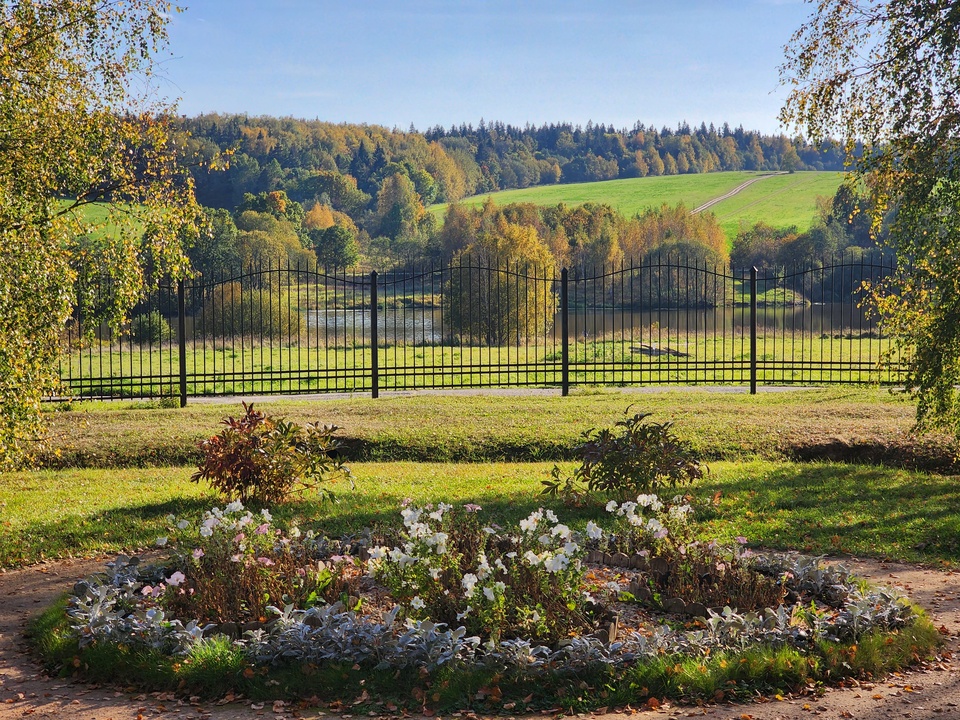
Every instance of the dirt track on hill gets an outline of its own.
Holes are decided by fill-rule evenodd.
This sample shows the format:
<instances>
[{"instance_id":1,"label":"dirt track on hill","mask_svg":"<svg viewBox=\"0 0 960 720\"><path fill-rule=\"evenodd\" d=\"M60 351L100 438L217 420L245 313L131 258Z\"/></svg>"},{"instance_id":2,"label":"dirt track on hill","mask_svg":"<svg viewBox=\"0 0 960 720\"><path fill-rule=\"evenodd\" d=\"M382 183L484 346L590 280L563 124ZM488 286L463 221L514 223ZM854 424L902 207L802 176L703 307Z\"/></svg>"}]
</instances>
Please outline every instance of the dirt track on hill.
<instances>
[{"instance_id":1,"label":"dirt track on hill","mask_svg":"<svg viewBox=\"0 0 960 720\"><path fill-rule=\"evenodd\" d=\"M294 703L194 702L167 694L135 694L111 687L94 686L46 676L27 653L23 632L26 623L78 579L102 569L103 560L74 560L44 564L0 573L0 720L29 717L77 718L84 720L142 720L162 717L189 720L253 720L257 718L315 718L334 715L328 708ZM665 705L659 708L594 714L617 720L632 715L670 718L705 717L717 720L798 720L802 718L904 718L923 720L960 718L960 664L954 659L960 651L960 574L908 565L870 561L843 560L853 571L878 583L900 587L916 602L927 609L947 641L942 654L934 661L882 681L826 690L823 694L741 704L722 704L703 707Z\"/></svg>"}]
</instances>

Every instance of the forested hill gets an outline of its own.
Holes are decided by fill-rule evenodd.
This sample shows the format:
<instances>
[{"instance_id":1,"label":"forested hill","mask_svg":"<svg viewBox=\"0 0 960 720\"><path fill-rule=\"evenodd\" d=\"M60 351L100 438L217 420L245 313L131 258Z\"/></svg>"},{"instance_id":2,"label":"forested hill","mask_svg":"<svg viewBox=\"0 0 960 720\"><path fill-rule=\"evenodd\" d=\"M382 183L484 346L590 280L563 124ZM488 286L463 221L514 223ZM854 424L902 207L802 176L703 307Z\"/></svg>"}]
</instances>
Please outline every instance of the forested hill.
<instances>
[{"instance_id":1,"label":"forested hill","mask_svg":"<svg viewBox=\"0 0 960 720\"><path fill-rule=\"evenodd\" d=\"M177 120L187 134L183 144L194 167L198 200L206 206L232 209L242 203L245 195L280 190L307 206L320 202L365 224L364 213L375 213L385 200L394 205L394 195L415 191L419 205L453 201L475 194L536 185L729 170L842 170L842 149L834 144L820 149L796 143L784 135L765 135L726 125L654 129L638 123L630 130L589 123L584 127L563 124L517 127L496 123L430 129L424 132L391 130L380 126L341 124L283 118L212 114ZM229 149L232 153L227 170L210 171L195 162Z\"/></svg>"}]
</instances>

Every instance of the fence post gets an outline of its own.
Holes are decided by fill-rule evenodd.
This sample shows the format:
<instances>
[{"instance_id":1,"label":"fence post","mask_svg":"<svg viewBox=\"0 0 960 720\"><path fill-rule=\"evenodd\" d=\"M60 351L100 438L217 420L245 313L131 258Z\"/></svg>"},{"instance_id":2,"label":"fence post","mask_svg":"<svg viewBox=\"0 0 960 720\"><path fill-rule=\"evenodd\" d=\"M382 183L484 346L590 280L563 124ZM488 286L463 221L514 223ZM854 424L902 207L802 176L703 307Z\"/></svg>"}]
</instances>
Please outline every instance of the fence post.
<instances>
[{"instance_id":1,"label":"fence post","mask_svg":"<svg viewBox=\"0 0 960 720\"><path fill-rule=\"evenodd\" d=\"M560 298L561 308L561 331L562 337L561 360L562 364L561 373L562 396L565 397L569 395L569 317L568 294L568 271L566 267L561 270L561 294Z\"/></svg>"},{"instance_id":2,"label":"fence post","mask_svg":"<svg viewBox=\"0 0 960 720\"><path fill-rule=\"evenodd\" d=\"M179 382L180 408L186 407L187 403L187 373L186 350L185 293L185 288L183 279L179 279L177 285L178 324L179 374Z\"/></svg>"},{"instance_id":3,"label":"fence post","mask_svg":"<svg viewBox=\"0 0 960 720\"><path fill-rule=\"evenodd\" d=\"M371 348L372 358L371 363L372 385L372 398L376 399L379 395L379 373L378 350L378 304L377 273L375 270L370 273L371 291L371 319L370 323L371 333Z\"/></svg>"},{"instance_id":4,"label":"fence post","mask_svg":"<svg viewBox=\"0 0 960 720\"><path fill-rule=\"evenodd\" d=\"M753 395L757 393L757 271L757 266L752 266L750 273L750 394Z\"/></svg>"}]
</instances>

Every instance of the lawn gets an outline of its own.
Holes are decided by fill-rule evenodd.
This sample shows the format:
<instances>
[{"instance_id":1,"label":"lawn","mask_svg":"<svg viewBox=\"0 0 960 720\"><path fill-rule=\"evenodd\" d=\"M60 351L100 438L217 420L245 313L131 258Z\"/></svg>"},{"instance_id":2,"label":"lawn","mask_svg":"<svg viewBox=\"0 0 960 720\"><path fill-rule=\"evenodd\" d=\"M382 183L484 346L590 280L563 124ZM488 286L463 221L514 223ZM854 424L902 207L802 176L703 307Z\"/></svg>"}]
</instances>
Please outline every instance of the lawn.
<instances>
[{"instance_id":1,"label":"lawn","mask_svg":"<svg viewBox=\"0 0 960 720\"><path fill-rule=\"evenodd\" d=\"M342 482L335 488L342 502L327 506L305 498L278 511L339 535L395 516L404 497L421 502L478 502L494 516L513 521L541 504L551 505L581 525L602 510L601 503L571 510L538 493L555 462L570 473L581 433L591 428L609 427L629 412L650 411L654 420L675 422L674 429L704 454L713 472L689 490L697 496L719 500L703 528L704 535L747 535L755 545L949 563L959 561L960 513L954 476L952 445L944 435L921 440L910 436L913 407L901 397L882 390L831 388L750 395L698 390L581 392L565 399L555 394L428 395L312 400L270 399L257 407L299 422L316 420L339 425L356 479L354 488ZM196 404L184 409L151 408L149 404L87 403L51 413L51 443L45 461L58 469L0 475L0 503L5 531L0 539L0 567L67 555L87 555L147 547L163 530L167 514L194 514L218 501L204 488L189 481L199 440L214 433L224 414L239 414L240 405ZM797 462L800 457L829 457L867 462Z\"/></svg>"}]
</instances>

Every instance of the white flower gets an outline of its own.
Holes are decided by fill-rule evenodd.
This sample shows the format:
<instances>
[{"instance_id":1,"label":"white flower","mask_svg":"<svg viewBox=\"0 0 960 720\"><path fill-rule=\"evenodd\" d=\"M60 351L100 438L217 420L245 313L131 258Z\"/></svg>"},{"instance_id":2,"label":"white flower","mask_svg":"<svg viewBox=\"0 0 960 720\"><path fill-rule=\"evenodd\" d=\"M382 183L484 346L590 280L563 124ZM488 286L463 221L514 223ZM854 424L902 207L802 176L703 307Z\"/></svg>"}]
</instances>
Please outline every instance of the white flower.
<instances>
[{"instance_id":1,"label":"white flower","mask_svg":"<svg viewBox=\"0 0 960 720\"><path fill-rule=\"evenodd\" d=\"M473 610L472 606L468 605L463 612L457 614L456 619L461 620L469 615L469 613Z\"/></svg>"},{"instance_id":2,"label":"white flower","mask_svg":"<svg viewBox=\"0 0 960 720\"><path fill-rule=\"evenodd\" d=\"M642 516L634 514L630 514L627 519L630 525L637 527L643 527L645 520Z\"/></svg>"},{"instance_id":3,"label":"white flower","mask_svg":"<svg viewBox=\"0 0 960 720\"><path fill-rule=\"evenodd\" d=\"M290 529L288 533L291 538L300 538L302 534L301 530L296 525Z\"/></svg>"},{"instance_id":4,"label":"white flower","mask_svg":"<svg viewBox=\"0 0 960 720\"><path fill-rule=\"evenodd\" d=\"M461 583L465 592L465 596L471 596L476 585L479 579L474 573L468 573L462 578Z\"/></svg>"},{"instance_id":5,"label":"white flower","mask_svg":"<svg viewBox=\"0 0 960 720\"><path fill-rule=\"evenodd\" d=\"M541 510L533 511L526 519L520 521L520 528L525 532L533 532L536 530L539 523L543 519L543 514Z\"/></svg>"},{"instance_id":6,"label":"white flower","mask_svg":"<svg viewBox=\"0 0 960 720\"><path fill-rule=\"evenodd\" d=\"M568 556L573 556L580 549L578 544L571 541L567 541L564 545L561 551Z\"/></svg>"},{"instance_id":7,"label":"white flower","mask_svg":"<svg viewBox=\"0 0 960 720\"><path fill-rule=\"evenodd\" d=\"M658 519L654 518L650 518L646 523L645 529L650 533L655 534L659 532L665 528Z\"/></svg>"},{"instance_id":8,"label":"white flower","mask_svg":"<svg viewBox=\"0 0 960 720\"><path fill-rule=\"evenodd\" d=\"M676 505L670 507L669 512L670 518L679 521L686 521L688 515L692 513L693 511L692 507L688 504Z\"/></svg>"},{"instance_id":9,"label":"white flower","mask_svg":"<svg viewBox=\"0 0 960 720\"><path fill-rule=\"evenodd\" d=\"M175 515L171 514L168 514L165 519L167 523L171 525L175 523L176 519Z\"/></svg>"},{"instance_id":10,"label":"white flower","mask_svg":"<svg viewBox=\"0 0 960 720\"><path fill-rule=\"evenodd\" d=\"M414 507L406 507L401 510L401 514L405 525L409 526L418 522L422 512L422 510Z\"/></svg>"},{"instance_id":11,"label":"white flower","mask_svg":"<svg viewBox=\"0 0 960 720\"><path fill-rule=\"evenodd\" d=\"M203 537L211 537L213 534L213 530L210 526L202 525L199 530L199 534Z\"/></svg>"},{"instance_id":12,"label":"white flower","mask_svg":"<svg viewBox=\"0 0 960 720\"><path fill-rule=\"evenodd\" d=\"M616 512L619 507L615 500L610 500L605 507L605 510L610 513Z\"/></svg>"},{"instance_id":13,"label":"white flower","mask_svg":"<svg viewBox=\"0 0 960 720\"><path fill-rule=\"evenodd\" d=\"M484 596L490 601L495 601L495 595L493 589L490 587L484 587L483 592Z\"/></svg>"},{"instance_id":14,"label":"white flower","mask_svg":"<svg viewBox=\"0 0 960 720\"><path fill-rule=\"evenodd\" d=\"M563 554L559 554L548 557L544 561L544 568L549 572L554 573L559 572L567 568L569 564L569 557Z\"/></svg>"},{"instance_id":15,"label":"white flower","mask_svg":"<svg viewBox=\"0 0 960 720\"><path fill-rule=\"evenodd\" d=\"M548 521L552 523L557 523L558 519L555 513L551 509L547 509L544 514Z\"/></svg>"},{"instance_id":16,"label":"white flower","mask_svg":"<svg viewBox=\"0 0 960 720\"><path fill-rule=\"evenodd\" d=\"M532 551L528 550L523 556L527 563L531 566L537 566L540 562L540 558L537 554Z\"/></svg>"},{"instance_id":17,"label":"white flower","mask_svg":"<svg viewBox=\"0 0 960 720\"><path fill-rule=\"evenodd\" d=\"M604 535L602 528L592 521L588 521L586 528L587 537L594 540L602 539Z\"/></svg>"},{"instance_id":18,"label":"white flower","mask_svg":"<svg viewBox=\"0 0 960 720\"><path fill-rule=\"evenodd\" d=\"M369 549L369 558L372 560L380 560L387 556L389 549L384 546L380 546Z\"/></svg>"},{"instance_id":19,"label":"white flower","mask_svg":"<svg viewBox=\"0 0 960 720\"><path fill-rule=\"evenodd\" d=\"M410 602L411 607L417 610L422 609L425 605L424 601L418 596L414 596Z\"/></svg>"},{"instance_id":20,"label":"white flower","mask_svg":"<svg viewBox=\"0 0 960 720\"><path fill-rule=\"evenodd\" d=\"M228 514L236 513L241 511L245 508L240 500L235 500L230 503L225 507L224 512Z\"/></svg>"},{"instance_id":21,"label":"white flower","mask_svg":"<svg viewBox=\"0 0 960 720\"><path fill-rule=\"evenodd\" d=\"M482 529L482 530L485 534L492 535L496 533L496 530L491 527L487 526Z\"/></svg>"},{"instance_id":22,"label":"white flower","mask_svg":"<svg viewBox=\"0 0 960 720\"><path fill-rule=\"evenodd\" d=\"M481 581L491 574L492 570L485 555L481 553L478 559L477 572L477 576Z\"/></svg>"},{"instance_id":23,"label":"white flower","mask_svg":"<svg viewBox=\"0 0 960 720\"><path fill-rule=\"evenodd\" d=\"M167 580L167 584L171 586L176 587L183 583L186 579L184 574L180 571L175 571Z\"/></svg>"},{"instance_id":24,"label":"white flower","mask_svg":"<svg viewBox=\"0 0 960 720\"><path fill-rule=\"evenodd\" d=\"M494 590L499 594L502 594L505 590L506 584L501 581L496 581L493 586Z\"/></svg>"},{"instance_id":25,"label":"white flower","mask_svg":"<svg viewBox=\"0 0 960 720\"><path fill-rule=\"evenodd\" d=\"M571 532L568 526L562 524L558 524L551 530L551 535L555 536L559 536L564 539L566 539L570 537Z\"/></svg>"},{"instance_id":26,"label":"white flower","mask_svg":"<svg viewBox=\"0 0 960 720\"><path fill-rule=\"evenodd\" d=\"M168 537L162 536L157 538L155 543L157 547L165 547L168 542Z\"/></svg>"},{"instance_id":27,"label":"white flower","mask_svg":"<svg viewBox=\"0 0 960 720\"><path fill-rule=\"evenodd\" d=\"M268 509L264 508L261 512L261 514L263 518L266 522L271 522L273 518L271 514Z\"/></svg>"},{"instance_id":28,"label":"white flower","mask_svg":"<svg viewBox=\"0 0 960 720\"><path fill-rule=\"evenodd\" d=\"M642 494L637 496L637 504L650 509L655 512L663 508L663 504L662 503L656 494Z\"/></svg>"},{"instance_id":29,"label":"white flower","mask_svg":"<svg viewBox=\"0 0 960 720\"><path fill-rule=\"evenodd\" d=\"M551 539L550 535L546 534L541 534L538 539L539 543L546 546L551 544Z\"/></svg>"},{"instance_id":30,"label":"white flower","mask_svg":"<svg viewBox=\"0 0 960 720\"><path fill-rule=\"evenodd\" d=\"M437 580L439 579L441 573L441 569L439 568L433 568L430 570L430 574L432 578L432 579Z\"/></svg>"},{"instance_id":31,"label":"white flower","mask_svg":"<svg viewBox=\"0 0 960 720\"><path fill-rule=\"evenodd\" d=\"M188 527L190 523L186 519L179 521L177 524L178 529L183 530L184 530Z\"/></svg>"}]
</instances>

